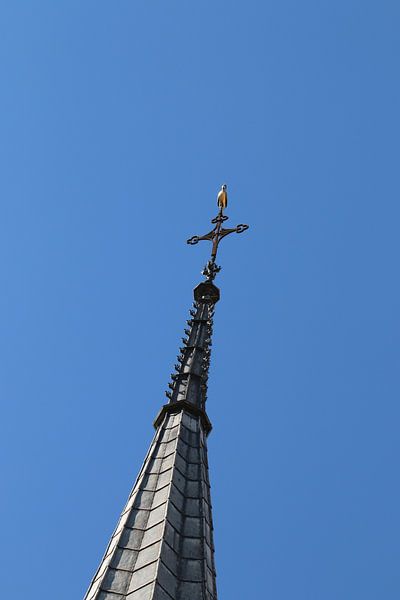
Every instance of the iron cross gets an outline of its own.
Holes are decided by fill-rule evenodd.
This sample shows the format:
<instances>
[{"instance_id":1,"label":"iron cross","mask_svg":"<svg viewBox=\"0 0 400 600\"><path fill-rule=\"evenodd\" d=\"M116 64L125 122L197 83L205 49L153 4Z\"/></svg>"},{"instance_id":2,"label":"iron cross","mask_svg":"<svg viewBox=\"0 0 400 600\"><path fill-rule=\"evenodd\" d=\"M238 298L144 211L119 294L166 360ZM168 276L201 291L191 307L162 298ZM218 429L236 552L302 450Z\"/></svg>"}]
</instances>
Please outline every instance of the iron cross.
<instances>
[{"instance_id":1,"label":"iron cross","mask_svg":"<svg viewBox=\"0 0 400 600\"><path fill-rule=\"evenodd\" d=\"M222 225L229 217L223 214L224 207L221 206L218 215L210 222L216 226L208 233L202 236L198 236L196 235L187 240L187 244L194 245L203 240L207 240L212 242L211 258L202 273L207 277L207 279L212 281L220 270L220 267L215 263L220 241L232 232L241 233L248 229L250 227L245 224L240 224L233 228L223 228Z\"/></svg>"}]
</instances>

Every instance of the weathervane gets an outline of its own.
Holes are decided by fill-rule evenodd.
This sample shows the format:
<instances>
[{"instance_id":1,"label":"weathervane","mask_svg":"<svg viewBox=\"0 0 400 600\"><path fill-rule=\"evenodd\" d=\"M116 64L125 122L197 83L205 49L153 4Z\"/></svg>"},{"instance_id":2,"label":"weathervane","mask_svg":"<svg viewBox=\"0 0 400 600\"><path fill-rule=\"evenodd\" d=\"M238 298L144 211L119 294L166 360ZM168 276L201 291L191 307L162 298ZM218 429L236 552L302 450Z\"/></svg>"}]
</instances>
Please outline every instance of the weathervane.
<instances>
[{"instance_id":1,"label":"weathervane","mask_svg":"<svg viewBox=\"0 0 400 600\"><path fill-rule=\"evenodd\" d=\"M206 282L212 282L215 278L216 275L222 268L216 264L216 258L220 241L232 232L241 233L249 228L249 226L245 224L240 224L233 228L223 228L222 225L229 217L223 214L224 209L227 207L228 201L226 184L223 184L218 194L217 200L217 204L220 209L218 214L211 222L216 225L210 232L202 236L198 236L196 235L187 240L187 244L194 245L203 240L208 240L212 242L211 258L201 273L206 276Z\"/></svg>"}]
</instances>

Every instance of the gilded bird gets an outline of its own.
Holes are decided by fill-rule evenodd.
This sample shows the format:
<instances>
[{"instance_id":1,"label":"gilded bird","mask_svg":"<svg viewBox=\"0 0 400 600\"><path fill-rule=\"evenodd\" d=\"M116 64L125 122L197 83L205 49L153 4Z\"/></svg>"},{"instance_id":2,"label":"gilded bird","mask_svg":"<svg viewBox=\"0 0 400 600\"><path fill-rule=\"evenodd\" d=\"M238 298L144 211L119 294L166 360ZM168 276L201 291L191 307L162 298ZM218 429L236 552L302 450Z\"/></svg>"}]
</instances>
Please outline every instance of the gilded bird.
<instances>
[{"instance_id":1,"label":"gilded bird","mask_svg":"<svg viewBox=\"0 0 400 600\"><path fill-rule=\"evenodd\" d=\"M220 191L219 192L217 198L217 205L222 209L226 208L228 203L227 189L227 185L223 184Z\"/></svg>"}]
</instances>

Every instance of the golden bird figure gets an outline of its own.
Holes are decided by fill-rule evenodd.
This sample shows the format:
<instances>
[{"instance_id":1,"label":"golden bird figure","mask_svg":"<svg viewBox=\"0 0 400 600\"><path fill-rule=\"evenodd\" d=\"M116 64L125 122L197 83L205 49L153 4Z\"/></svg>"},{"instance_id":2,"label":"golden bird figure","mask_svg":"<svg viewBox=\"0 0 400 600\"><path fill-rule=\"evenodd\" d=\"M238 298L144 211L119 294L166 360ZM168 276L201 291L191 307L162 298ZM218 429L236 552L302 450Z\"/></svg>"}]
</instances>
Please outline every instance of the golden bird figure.
<instances>
[{"instance_id":1,"label":"golden bird figure","mask_svg":"<svg viewBox=\"0 0 400 600\"><path fill-rule=\"evenodd\" d=\"M228 203L227 189L227 185L223 184L220 191L219 192L217 198L217 205L222 209L226 208Z\"/></svg>"}]
</instances>

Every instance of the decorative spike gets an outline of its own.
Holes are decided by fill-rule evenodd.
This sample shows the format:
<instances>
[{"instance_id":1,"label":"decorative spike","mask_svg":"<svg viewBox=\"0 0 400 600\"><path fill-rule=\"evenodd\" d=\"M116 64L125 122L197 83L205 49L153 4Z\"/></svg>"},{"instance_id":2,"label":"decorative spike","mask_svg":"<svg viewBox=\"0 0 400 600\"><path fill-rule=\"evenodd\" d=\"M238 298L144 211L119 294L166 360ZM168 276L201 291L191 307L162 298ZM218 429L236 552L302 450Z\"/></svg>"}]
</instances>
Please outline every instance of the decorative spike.
<instances>
[{"instance_id":1,"label":"decorative spike","mask_svg":"<svg viewBox=\"0 0 400 600\"><path fill-rule=\"evenodd\" d=\"M184 333L189 337L191 332L190 331L189 329L184 329Z\"/></svg>"},{"instance_id":2,"label":"decorative spike","mask_svg":"<svg viewBox=\"0 0 400 600\"><path fill-rule=\"evenodd\" d=\"M184 345L187 345L188 343L188 338L183 338L183 337L181 338Z\"/></svg>"},{"instance_id":3,"label":"decorative spike","mask_svg":"<svg viewBox=\"0 0 400 600\"><path fill-rule=\"evenodd\" d=\"M191 319L187 320L186 322L190 327L193 326L193 320Z\"/></svg>"},{"instance_id":4,"label":"decorative spike","mask_svg":"<svg viewBox=\"0 0 400 600\"><path fill-rule=\"evenodd\" d=\"M168 387L172 390L176 389L175 388L175 387L174 383L168 383Z\"/></svg>"},{"instance_id":5,"label":"decorative spike","mask_svg":"<svg viewBox=\"0 0 400 600\"><path fill-rule=\"evenodd\" d=\"M165 391L165 395L170 399L172 399L172 393L168 391Z\"/></svg>"},{"instance_id":6,"label":"decorative spike","mask_svg":"<svg viewBox=\"0 0 400 600\"><path fill-rule=\"evenodd\" d=\"M192 317L195 317L196 315L196 311L195 311L192 309L191 308L189 312Z\"/></svg>"},{"instance_id":7,"label":"decorative spike","mask_svg":"<svg viewBox=\"0 0 400 600\"><path fill-rule=\"evenodd\" d=\"M177 381L179 377L178 374L171 374L171 378L173 381Z\"/></svg>"}]
</instances>

